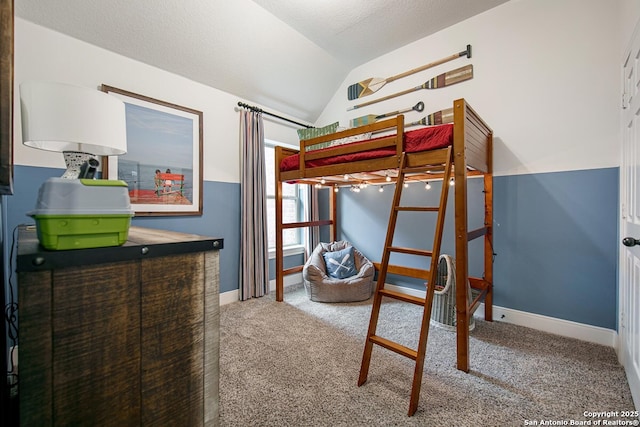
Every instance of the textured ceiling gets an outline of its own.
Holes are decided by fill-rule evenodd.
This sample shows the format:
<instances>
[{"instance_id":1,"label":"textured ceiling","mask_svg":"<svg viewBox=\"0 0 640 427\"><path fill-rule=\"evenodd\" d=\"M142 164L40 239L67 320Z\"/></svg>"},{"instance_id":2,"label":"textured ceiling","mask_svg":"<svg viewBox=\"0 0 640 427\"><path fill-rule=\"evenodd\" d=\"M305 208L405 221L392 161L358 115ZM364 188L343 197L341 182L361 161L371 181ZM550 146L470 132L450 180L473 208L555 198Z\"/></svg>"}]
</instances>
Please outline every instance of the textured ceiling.
<instances>
[{"instance_id":1,"label":"textured ceiling","mask_svg":"<svg viewBox=\"0 0 640 427\"><path fill-rule=\"evenodd\" d=\"M92 44L230 93L300 119L314 122L351 69L372 59L503 3L508 0L200 0L164 1L150 0L15 0L16 16Z\"/></svg>"},{"instance_id":2,"label":"textured ceiling","mask_svg":"<svg viewBox=\"0 0 640 427\"><path fill-rule=\"evenodd\" d=\"M336 58L341 62L352 68L407 44L432 34L503 3L508 0L306 0L252 0L261 6Z\"/></svg>"}]
</instances>

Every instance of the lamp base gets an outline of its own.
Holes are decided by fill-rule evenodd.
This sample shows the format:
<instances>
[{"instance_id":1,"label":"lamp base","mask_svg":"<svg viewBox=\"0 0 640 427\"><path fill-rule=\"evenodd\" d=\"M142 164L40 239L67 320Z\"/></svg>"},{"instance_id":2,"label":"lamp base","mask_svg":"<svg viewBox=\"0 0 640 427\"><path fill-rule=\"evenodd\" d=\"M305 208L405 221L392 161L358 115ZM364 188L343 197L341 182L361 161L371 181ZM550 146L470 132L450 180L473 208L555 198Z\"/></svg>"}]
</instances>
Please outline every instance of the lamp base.
<instances>
[{"instance_id":1,"label":"lamp base","mask_svg":"<svg viewBox=\"0 0 640 427\"><path fill-rule=\"evenodd\" d=\"M64 151L63 154L67 168L65 172L62 176L62 178L69 179L92 178L96 170L100 163L94 155L89 153L72 151Z\"/></svg>"}]
</instances>

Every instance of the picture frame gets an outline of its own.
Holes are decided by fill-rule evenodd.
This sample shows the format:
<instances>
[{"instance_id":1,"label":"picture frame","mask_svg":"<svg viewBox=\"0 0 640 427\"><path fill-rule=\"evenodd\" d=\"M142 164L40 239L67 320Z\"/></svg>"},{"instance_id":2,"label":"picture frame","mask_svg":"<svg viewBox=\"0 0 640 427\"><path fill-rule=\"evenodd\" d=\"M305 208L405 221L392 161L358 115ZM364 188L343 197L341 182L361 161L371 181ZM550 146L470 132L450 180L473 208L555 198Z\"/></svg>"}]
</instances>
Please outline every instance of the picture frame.
<instances>
[{"instance_id":1,"label":"picture frame","mask_svg":"<svg viewBox=\"0 0 640 427\"><path fill-rule=\"evenodd\" d=\"M145 96L104 84L101 84L101 90L120 99L125 103L127 136L127 154L120 156L113 156L103 159L102 173L104 178L124 180L128 185L132 209L137 216L203 215L203 112Z\"/></svg>"},{"instance_id":2,"label":"picture frame","mask_svg":"<svg viewBox=\"0 0 640 427\"><path fill-rule=\"evenodd\" d=\"M0 195L13 195L13 106L14 98L13 94L14 78L14 0L0 0Z\"/></svg>"}]
</instances>

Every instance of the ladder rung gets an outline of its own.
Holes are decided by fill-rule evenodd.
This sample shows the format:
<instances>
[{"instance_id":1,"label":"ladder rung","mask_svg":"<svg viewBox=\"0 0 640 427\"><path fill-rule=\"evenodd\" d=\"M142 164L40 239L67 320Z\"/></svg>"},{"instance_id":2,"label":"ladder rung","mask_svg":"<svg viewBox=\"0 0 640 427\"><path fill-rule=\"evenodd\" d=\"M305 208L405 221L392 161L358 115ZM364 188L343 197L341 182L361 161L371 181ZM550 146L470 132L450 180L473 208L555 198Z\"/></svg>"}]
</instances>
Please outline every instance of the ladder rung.
<instances>
[{"instance_id":1,"label":"ladder rung","mask_svg":"<svg viewBox=\"0 0 640 427\"><path fill-rule=\"evenodd\" d=\"M399 354L410 358L416 361L417 357L417 351L410 348L386 339L375 335L369 337L370 341L381 346Z\"/></svg>"},{"instance_id":2,"label":"ladder rung","mask_svg":"<svg viewBox=\"0 0 640 427\"><path fill-rule=\"evenodd\" d=\"M425 298L418 297L404 293L390 290L386 289L383 289L378 292L384 296L419 305L424 306L425 302Z\"/></svg>"},{"instance_id":3,"label":"ladder rung","mask_svg":"<svg viewBox=\"0 0 640 427\"><path fill-rule=\"evenodd\" d=\"M407 277L417 278L425 280L430 280L430 271L425 269L421 269L389 264L387 266L387 273L399 275ZM379 271L383 268L381 263L374 263L375 268Z\"/></svg>"},{"instance_id":4,"label":"ladder rung","mask_svg":"<svg viewBox=\"0 0 640 427\"><path fill-rule=\"evenodd\" d=\"M387 249L393 252L403 253L415 255L426 256L432 256L433 252L432 251L417 249L410 248L396 247L390 247Z\"/></svg>"},{"instance_id":5,"label":"ladder rung","mask_svg":"<svg viewBox=\"0 0 640 427\"><path fill-rule=\"evenodd\" d=\"M437 212L439 211L439 207L424 207L404 206L399 206L394 208L398 211L414 211L433 212Z\"/></svg>"}]
</instances>

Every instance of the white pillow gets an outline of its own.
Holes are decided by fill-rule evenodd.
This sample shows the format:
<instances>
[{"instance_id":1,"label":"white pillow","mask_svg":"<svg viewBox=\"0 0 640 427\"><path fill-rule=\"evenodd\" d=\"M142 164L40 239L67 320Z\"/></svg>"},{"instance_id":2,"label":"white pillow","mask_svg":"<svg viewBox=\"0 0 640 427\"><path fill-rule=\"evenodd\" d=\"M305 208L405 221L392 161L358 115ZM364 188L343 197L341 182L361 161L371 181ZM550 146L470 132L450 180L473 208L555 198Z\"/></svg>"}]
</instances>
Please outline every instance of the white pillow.
<instances>
[{"instance_id":1,"label":"white pillow","mask_svg":"<svg viewBox=\"0 0 640 427\"><path fill-rule=\"evenodd\" d=\"M370 139L372 134L371 132L367 132L369 133L364 133L334 140L329 142L329 147L334 147L354 142L362 141ZM338 131L345 130L344 128L340 129L339 127Z\"/></svg>"}]
</instances>

